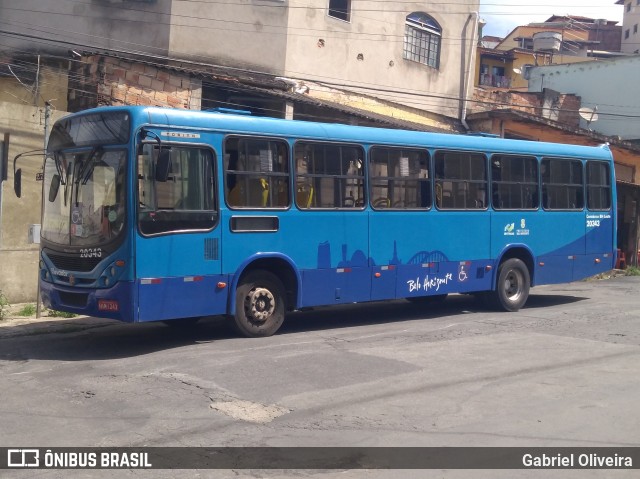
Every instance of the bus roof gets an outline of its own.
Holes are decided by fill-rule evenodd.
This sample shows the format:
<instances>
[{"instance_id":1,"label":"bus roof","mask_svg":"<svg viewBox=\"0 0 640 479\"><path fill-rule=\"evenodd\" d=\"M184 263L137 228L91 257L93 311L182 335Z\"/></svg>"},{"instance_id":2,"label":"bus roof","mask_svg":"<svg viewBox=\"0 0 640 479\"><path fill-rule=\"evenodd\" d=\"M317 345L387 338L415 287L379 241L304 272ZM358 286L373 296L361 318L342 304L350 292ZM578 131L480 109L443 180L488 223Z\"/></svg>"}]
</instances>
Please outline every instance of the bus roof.
<instances>
[{"instance_id":1,"label":"bus roof","mask_svg":"<svg viewBox=\"0 0 640 479\"><path fill-rule=\"evenodd\" d=\"M131 106L127 107L104 107L84 111L78 114L118 109L129 111L134 120L134 124L162 126L200 130L221 131L231 133L261 135L362 143L369 145L394 145L449 149L474 150L484 152L526 154L540 156L571 157L612 161L612 154L607 144L594 147L588 146L521 140L514 140L482 136L410 131L405 130L281 119L213 111L199 111L158 107Z\"/></svg>"}]
</instances>

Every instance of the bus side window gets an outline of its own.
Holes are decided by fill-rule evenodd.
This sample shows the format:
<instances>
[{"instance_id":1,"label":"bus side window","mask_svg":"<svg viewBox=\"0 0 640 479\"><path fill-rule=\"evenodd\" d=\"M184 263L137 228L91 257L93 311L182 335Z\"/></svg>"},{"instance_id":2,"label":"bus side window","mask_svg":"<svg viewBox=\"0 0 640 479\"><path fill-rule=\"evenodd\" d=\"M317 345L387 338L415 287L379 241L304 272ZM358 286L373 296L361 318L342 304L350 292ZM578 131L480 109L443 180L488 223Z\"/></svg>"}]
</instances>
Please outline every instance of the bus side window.
<instances>
[{"instance_id":1,"label":"bus side window","mask_svg":"<svg viewBox=\"0 0 640 479\"><path fill-rule=\"evenodd\" d=\"M545 209L556 210L575 210L584 208L583 177L583 166L581 160L576 160L561 158L543 158L541 165L542 179L543 202Z\"/></svg>"},{"instance_id":2,"label":"bus side window","mask_svg":"<svg viewBox=\"0 0 640 479\"><path fill-rule=\"evenodd\" d=\"M370 195L372 208L381 210L390 209L423 209L431 207L431 187L429 169L429 151L412 148L373 146L369 154Z\"/></svg>"},{"instance_id":3,"label":"bus side window","mask_svg":"<svg viewBox=\"0 0 640 479\"><path fill-rule=\"evenodd\" d=\"M287 144L281 140L262 138L228 137L225 141L225 193L227 205L232 208L286 208L290 202L289 177L289 158Z\"/></svg>"},{"instance_id":4,"label":"bus side window","mask_svg":"<svg viewBox=\"0 0 640 479\"><path fill-rule=\"evenodd\" d=\"M442 195L438 207L442 209L454 209L459 210L472 209L484 209L487 204L487 196L488 186L485 155L475 152L437 151L435 155L435 178L437 194L439 185Z\"/></svg>"},{"instance_id":5,"label":"bus side window","mask_svg":"<svg viewBox=\"0 0 640 479\"><path fill-rule=\"evenodd\" d=\"M587 175L586 179L587 189L587 207L591 210L607 210L611 208L611 183L610 168L607 163L599 161L587 161Z\"/></svg>"},{"instance_id":6,"label":"bus side window","mask_svg":"<svg viewBox=\"0 0 640 479\"><path fill-rule=\"evenodd\" d=\"M536 158L531 156L503 155L493 155L491 159L492 201L494 209L538 209L538 163Z\"/></svg>"},{"instance_id":7,"label":"bus side window","mask_svg":"<svg viewBox=\"0 0 640 479\"><path fill-rule=\"evenodd\" d=\"M331 143L309 142L296 142L294 156L296 160L296 205L302 209L327 208L331 209L342 208L364 208L364 184L362 163L363 151L360 146Z\"/></svg>"}]
</instances>

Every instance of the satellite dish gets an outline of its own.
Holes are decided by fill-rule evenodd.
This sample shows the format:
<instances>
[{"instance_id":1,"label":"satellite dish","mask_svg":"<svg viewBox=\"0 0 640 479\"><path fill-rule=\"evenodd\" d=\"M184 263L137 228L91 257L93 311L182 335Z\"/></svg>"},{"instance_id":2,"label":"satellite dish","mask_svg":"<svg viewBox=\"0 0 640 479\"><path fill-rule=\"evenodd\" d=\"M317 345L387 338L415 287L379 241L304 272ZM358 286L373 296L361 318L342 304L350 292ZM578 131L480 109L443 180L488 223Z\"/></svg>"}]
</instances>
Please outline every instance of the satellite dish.
<instances>
[{"instance_id":1,"label":"satellite dish","mask_svg":"<svg viewBox=\"0 0 640 479\"><path fill-rule=\"evenodd\" d=\"M518 75L521 75L522 74L522 70L519 68L513 68L513 72Z\"/></svg>"},{"instance_id":2,"label":"satellite dish","mask_svg":"<svg viewBox=\"0 0 640 479\"><path fill-rule=\"evenodd\" d=\"M587 128L589 127L590 123L594 122L598 120L597 107L597 106L593 108L593 109L585 107L580 108L578 112L581 118L585 120L587 123Z\"/></svg>"}]
</instances>

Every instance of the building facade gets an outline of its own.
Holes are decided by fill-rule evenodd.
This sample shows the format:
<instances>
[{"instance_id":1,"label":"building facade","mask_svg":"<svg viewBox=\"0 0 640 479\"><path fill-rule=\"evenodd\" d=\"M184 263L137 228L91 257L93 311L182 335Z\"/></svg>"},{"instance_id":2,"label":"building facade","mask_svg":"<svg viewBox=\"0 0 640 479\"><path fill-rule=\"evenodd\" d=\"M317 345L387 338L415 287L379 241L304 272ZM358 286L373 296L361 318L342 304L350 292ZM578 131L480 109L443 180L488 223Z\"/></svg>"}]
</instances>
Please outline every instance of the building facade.
<instances>
[{"instance_id":1,"label":"building facade","mask_svg":"<svg viewBox=\"0 0 640 479\"><path fill-rule=\"evenodd\" d=\"M622 53L636 54L640 53L640 33L639 29L640 21L640 1L636 0L617 0L615 3L623 6L623 18L621 46Z\"/></svg>"}]
</instances>

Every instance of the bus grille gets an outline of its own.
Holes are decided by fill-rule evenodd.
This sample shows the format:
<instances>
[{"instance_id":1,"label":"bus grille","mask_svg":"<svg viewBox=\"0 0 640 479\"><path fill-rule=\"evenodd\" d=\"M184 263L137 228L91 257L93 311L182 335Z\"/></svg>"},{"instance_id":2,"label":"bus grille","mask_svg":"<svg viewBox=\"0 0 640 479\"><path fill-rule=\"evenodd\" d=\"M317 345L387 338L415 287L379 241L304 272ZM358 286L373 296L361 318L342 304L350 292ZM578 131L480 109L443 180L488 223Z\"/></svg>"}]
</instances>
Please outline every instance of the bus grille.
<instances>
[{"instance_id":1,"label":"bus grille","mask_svg":"<svg viewBox=\"0 0 640 479\"><path fill-rule=\"evenodd\" d=\"M68 256L57 254L53 254L45 252L47 256L52 262L56 268L64 270L82 272L87 272L92 271L101 260L101 258L80 258L79 255Z\"/></svg>"},{"instance_id":2,"label":"bus grille","mask_svg":"<svg viewBox=\"0 0 640 479\"><path fill-rule=\"evenodd\" d=\"M72 293L64 292L60 291L59 293L60 299L62 304L73 307L86 307L88 298L88 293Z\"/></svg>"},{"instance_id":3,"label":"bus grille","mask_svg":"<svg viewBox=\"0 0 640 479\"><path fill-rule=\"evenodd\" d=\"M219 260L219 246L217 238L204 238L204 260Z\"/></svg>"}]
</instances>

